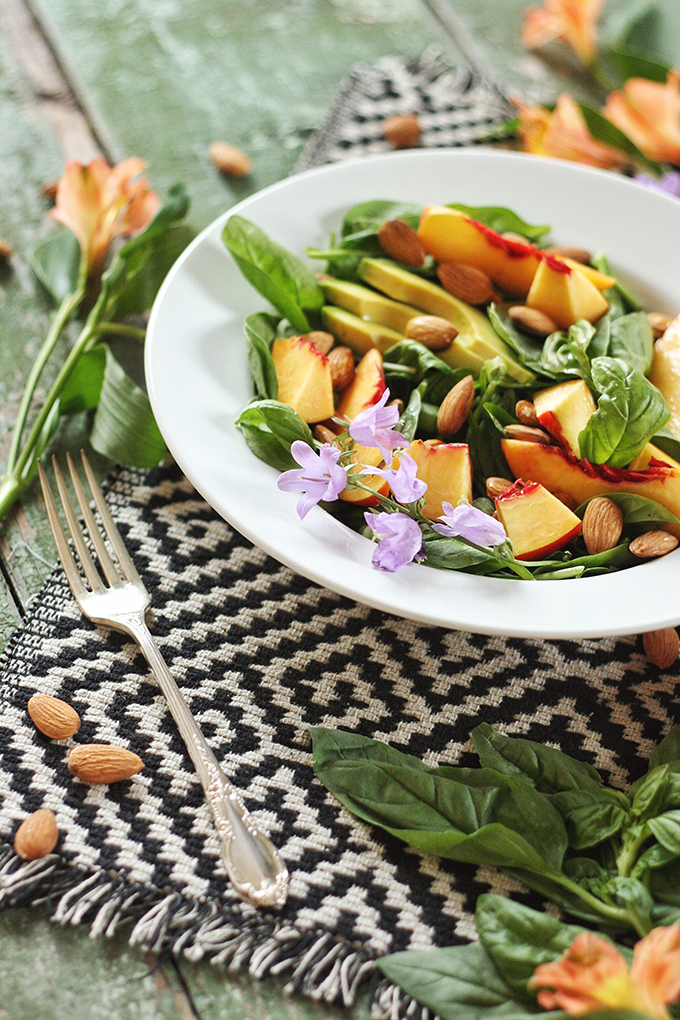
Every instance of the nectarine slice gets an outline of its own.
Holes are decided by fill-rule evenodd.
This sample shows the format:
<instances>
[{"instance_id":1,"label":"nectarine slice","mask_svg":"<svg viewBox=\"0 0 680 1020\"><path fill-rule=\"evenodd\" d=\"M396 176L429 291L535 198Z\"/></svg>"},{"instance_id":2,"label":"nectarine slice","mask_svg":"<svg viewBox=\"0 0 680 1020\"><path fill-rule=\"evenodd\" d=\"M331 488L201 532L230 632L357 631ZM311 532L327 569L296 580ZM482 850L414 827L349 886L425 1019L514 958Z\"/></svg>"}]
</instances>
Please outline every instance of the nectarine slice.
<instances>
[{"instance_id":1,"label":"nectarine slice","mask_svg":"<svg viewBox=\"0 0 680 1020\"><path fill-rule=\"evenodd\" d=\"M357 366L354 380L342 393L340 402L335 413L338 417L345 418L351 421L362 411L378 402L386 388L384 376L382 355L377 348L371 348L363 357Z\"/></svg>"},{"instance_id":2,"label":"nectarine slice","mask_svg":"<svg viewBox=\"0 0 680 1020\"><path fill-rule=\"evenodd\" d=\"M450 502L454 507L463 496L468 502L472 502L472 468L468 444L455 443L431 445L421 440L415 440L408 451L418 466L417 477L427 483L428 488L425 494L424 516L430 520L435 521L443 514L442 502Z\"/></svg>"},{"instance_id":3,"label":"nectarine slice","mask_svg":"<svg viewBox=\"0 0 680 1020\"><path fill-rule=\"evenodd\" d=\"M580 458L579 435L596 409L596 405L591 392L584 380L579 379L558 384L534 394L534 403L539 422L561 445L572 453L576 458Z\"/></svg>"},{"instance_id":4,"label":"nectarine slice","mask_svg":"<svg viewBox=\"0 0 680 1020\"><path fill-rule=\"evenodd\" d=\"M655 342L653 352L652 363L648 377L650 381L661 391L671 411L671 418L667 424L668 428L676 437L680 438L680 315L668 327L663 336Z\"/></svg>"},{"instance_id":5,"label":"nectarine slice","mask_svg":"<svg viewBox=\"0 0 680 1020\"><path fill-rule=\"evenodd\" d=\"M581 318L593 323L608 310L608 303L599 290L581 272L574 270L564 262L546 254L540 262L526 299L526 305L541 311L551 318L561 329L567 329Z\"/></svg>"},{"instance_id":6,"label":"nectarine slice","mask_svg":"<svg viewBox=\"0 0 680 1020\"><path fill-rule=\"evenodd\" d=\"M497 514L513 545L516 558L522 560L533 560L540 559L561 548L581 532L581 520L558 499L542 485L534 481L526 483L519 482L499 495L495 501Z\"/></svg>"},{"instance_id":7,"label":"nectarine slice","mask_svg":"<svg viewBox=\"0 0 680 1020\"><path fill-rule=\"evenodd\" d=\"M299 336L274 339L271 352L275 367L278 383L278 400L289 405L308 423L318 422L330 417L334 412L334 400L330 365L328 359L321 354L313 344Z\"/></svg>"}]
</instances>

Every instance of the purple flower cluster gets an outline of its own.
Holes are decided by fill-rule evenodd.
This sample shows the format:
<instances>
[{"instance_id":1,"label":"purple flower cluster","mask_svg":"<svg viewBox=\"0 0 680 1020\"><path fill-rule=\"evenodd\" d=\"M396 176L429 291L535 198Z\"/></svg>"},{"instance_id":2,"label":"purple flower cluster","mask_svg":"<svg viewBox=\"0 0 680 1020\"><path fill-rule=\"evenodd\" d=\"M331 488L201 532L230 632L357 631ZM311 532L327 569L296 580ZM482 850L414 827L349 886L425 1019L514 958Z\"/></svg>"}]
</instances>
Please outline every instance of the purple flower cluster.
<instances>
[{"instance_id":1,"label":"purple flower cluster","mask_svg":"<svg viewBox=\"0 0 680 1020\"><path fill-rule=\"evenodd\" d=\"M372 558L373 565L385 571L394 572L415 559L422 550L423 541L421 529L417 522L402 512L382 512L377 514L365 512L365 521L379 540Z\"/></svg>"},{"instance_id":2,"label":"purple flower cluster","mask_svg":"<svg viewBox=\"0 0 680 1020\"><path fill-rule=\"evenodd\" d=\"M294 459L300 466L301 470L296 468L284 472L278 477L277 486L283 491L303 492L303 495L297 505L297 512L302 520L311 508L321 500L330 501L337 500L340 492L345 488L347 481L346 472L338 463L341 450L329 444L325 444L318 455L307 443L298 440L291 445L291 453Z\"/></svg>"},{"instance_id":3,"label":"purple flower cluster","mask_svg":"<svg viewBox=\"0 0 680 1020\"><path fill-rule=\"evenodd\" d=\"M476 545L493 547L503 544L506 540L507 536L503 525L490 515L469 504L460 504L454 508L449 502L441 502L444 513L439 519L445 523L433 525L434 530L445 536L463 538Z\"/></svg>"},{"instance_id":4,"label":"purple flower cluster","mask_svg":"<svg viewBox=\"0 0 680 1020\"><path fill-rule=\"evenodd\" d=\"M415 461L408 453L404 453L397 469L389 468L366 468L361 474L378 475L387 481L396 500L403 504L415 502L423 496L427 489L427 484L416 477L417 465Z\"/></svg>"},{"instance_id":5,"label":"purple flower cluster","mask_svg":"<svg viewBox=\"0 0 680 1020\"><path fill-rule=\"evenodd\" d=\"M410 445L404 435L394 430L394 426L398 423L400 415L397 405L385 406L390 396L389 388L386 388L378 402L362 411L353 419L348 429L350 437L360 445L378 448L386 462L390 460L393 449L406 447Z\"/></svg>"},{"instance_id":6,"label":"purple flower cluster","mask_svg":"<svg viewBox=\"0 0 680 1020\"><path fill-rule=\"evenodd\" d=\"M676 171L669 171L659 178L655 178L647 174L635 174L635 180L644 185L652 189L675 197L680 198L680 172Z\"/></svg>"}]
</instances>

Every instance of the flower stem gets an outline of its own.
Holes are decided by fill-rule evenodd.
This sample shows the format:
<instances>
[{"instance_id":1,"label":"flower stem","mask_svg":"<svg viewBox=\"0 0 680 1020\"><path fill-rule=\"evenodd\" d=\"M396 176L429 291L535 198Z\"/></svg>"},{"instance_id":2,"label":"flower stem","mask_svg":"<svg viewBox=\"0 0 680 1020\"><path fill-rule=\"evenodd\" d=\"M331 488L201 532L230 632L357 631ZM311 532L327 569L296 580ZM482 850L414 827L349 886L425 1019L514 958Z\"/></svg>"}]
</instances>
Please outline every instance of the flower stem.
<instances>
[{"instance_id":1,"label":"flower stem","mask_svg":"<svg viewBox=\"0 0 680 1020\"><path fill-rule=\"evenodd\" d=\"M633 927L640 936L644 937L652 928L652 924L647 918L643 918L633 911L607 903L587 891L564 875L557 873L550 876L553 881L567 890L577 897L592 910L615 923Z\"/></svg>"},{"instance_id":2,"label":"flower stem","mask_svg":"<svg viewBox=\"0 0 680 1020\"><path fill-rule=\"evenodd\" d=\"M127 324L109 322L105 322L98 325L95 331L96 335L102 335L125 336L144 342L146 335L146 331L138 327Z\"/></svg>"}]
</instances>

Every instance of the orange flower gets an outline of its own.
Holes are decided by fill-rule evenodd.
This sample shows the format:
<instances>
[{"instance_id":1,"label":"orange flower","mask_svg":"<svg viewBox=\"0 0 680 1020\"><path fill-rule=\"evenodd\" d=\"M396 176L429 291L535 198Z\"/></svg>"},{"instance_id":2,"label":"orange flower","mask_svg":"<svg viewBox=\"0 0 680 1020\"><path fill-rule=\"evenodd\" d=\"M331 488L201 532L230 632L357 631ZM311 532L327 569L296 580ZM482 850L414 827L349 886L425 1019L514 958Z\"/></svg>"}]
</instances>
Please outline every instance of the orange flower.
<instances>
[{"instance_id":1,"label":"orange flower","mask_svg":"<svg viewBox=\"0 0 680 1020\"><path fill-rule=\"evenodd\" d=\"M589 932L579 934L561 959L537 967L528 988L538 989L537 1002L545 1009L560 1009L577 1016L600 1009L615 1008L636 1010L659 1020L671 1020L665 1006L680 997L680 924L665 928L657 928L636 944L630 971L622 954L611 944L599 936Z\"/></svg>"},{"instance_id":2,"label":"orange flower","mask_svg":"<svg viewBox=\"0 0 680 1020\"><path fill-rule=\"evenodd\" d=\"M642 78L634 78L627 80L621 89L609 94L602 114L627 135L648 158L656 161L680 164L680 72L670 71L665 84Z\"/></svg>"},{"instance_id":3,"label":"orange flower","mask_svg":"<svg viewBox=\"0 0 680 1020\"><path fill-rule=\"evenodd\" d=\"M563 93L558 98L555 109L551 112L543 107L529 107L515 101L519 109L519 121L518 132L526 151L535 154L565 159L607 169L621 169L629 165L629 159L625 154L610 146L595 140L590 134L579 107L569 94Z\"/></svg>"},{"instance_id":4,"label":"orange flower","mask_svg":"<svg viewBox=\"0 0 680 1020\"><path fill-rule=\"evenodd\" d=\"M522 44L531 50L555 39L559 39L568 44L585 64L592 64L596 55L596 26L604 5L604 0L544 0L544 7L532 7L525 10L522 33Z\"/></svg>"},{"instance_id":5,"label":"orange flower","mask_svg":"<svg viewBox=\"0 0 680 1020\"><path fill-rule=\"evenodd\" d=\"M52 215L74 233L78 240L88 275L98 271L110 243L117 236L126 236L144 228L156 213L160 203L158 196L149 189L147 180L143 177L134 180L146 167L140 159L130 158L112 168L100 157L85 165L72 161L67 162L57 187L56 202Z\"/></svg>"}]
</instances>

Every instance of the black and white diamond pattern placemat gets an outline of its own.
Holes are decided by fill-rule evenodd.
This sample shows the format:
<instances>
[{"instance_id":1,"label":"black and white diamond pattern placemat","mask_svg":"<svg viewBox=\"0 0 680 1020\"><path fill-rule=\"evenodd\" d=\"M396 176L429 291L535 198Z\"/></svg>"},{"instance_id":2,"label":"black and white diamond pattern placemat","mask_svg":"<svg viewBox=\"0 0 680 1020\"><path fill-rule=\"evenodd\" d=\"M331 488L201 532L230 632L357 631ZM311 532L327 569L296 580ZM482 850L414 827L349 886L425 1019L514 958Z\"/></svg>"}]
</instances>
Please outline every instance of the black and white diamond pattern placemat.
<instances>
[{"instance_id":1,"label":"black and white diamond pattern placemat","mask_svg":"<svg viewBox=\"0 0 680 1020\"><path fill-rule=\"evenodd\" d=\"M356 605L297 576L244 541L201 500L175 469L118 473L109 490L111 507L153 599L152 630L214 752L280 850L291 872L290 898L280 915L261 914L240 902L227 883L209 811L179 736L142 658L124 636L91 627L76 608L60 569L55 569L4 657L0 701L0 905L44 903L50 916L105 935L128 921L132 943L220 961L258 976L284 974L290 986L327 1001L351 1002L358 983L372 977L374 956L393 950L449 944L474 937L473 910L477 894L489 888L524 893L494 872L423 856L352 819L314 779L305 729L312 725L341 727L378 737L429 762L471 763L468 734L481 720L536 740L558 743L567 752L590 761L620 787L644 770L646 755L678 718L677 667L665 673L648 663L637 638L562 643L493 638L432 628ZM84 722L76 740L124 745L142 756L146 767L130 781L106 787L83 785L68 774L65 747L38 734L27 716L26 702L36 691L62 697L78 710ZM61 835L55 855L23 865L10 847L18 822L42 805L56 811ZM396 1000L388 989L380 998L385 1015L397 1015Z\"/></svg>"}]
</instances>

